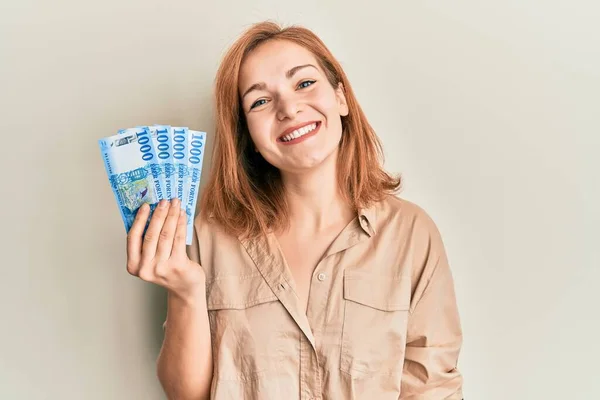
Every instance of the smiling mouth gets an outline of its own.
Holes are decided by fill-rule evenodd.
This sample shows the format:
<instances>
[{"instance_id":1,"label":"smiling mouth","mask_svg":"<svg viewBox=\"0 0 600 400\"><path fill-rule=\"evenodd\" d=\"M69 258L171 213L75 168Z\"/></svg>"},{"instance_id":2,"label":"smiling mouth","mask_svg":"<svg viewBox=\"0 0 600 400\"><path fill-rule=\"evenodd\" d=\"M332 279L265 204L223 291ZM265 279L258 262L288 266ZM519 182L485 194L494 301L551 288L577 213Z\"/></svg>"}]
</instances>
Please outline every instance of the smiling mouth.
<instances>
[{"instance_id":1,"label":"smiling mouth","mask_svg":"<svg viewBox=\"0 0 600 400\"><path fill-rule=\"evenodd\" d=\"M277 139L278 142L287 143L297 142L300 139L309 136L313 136L310 134L315 134L320 126L322 122L319 121L312 123L299 128L288 134L284 135Z\"/></svg>"}]
</instances>

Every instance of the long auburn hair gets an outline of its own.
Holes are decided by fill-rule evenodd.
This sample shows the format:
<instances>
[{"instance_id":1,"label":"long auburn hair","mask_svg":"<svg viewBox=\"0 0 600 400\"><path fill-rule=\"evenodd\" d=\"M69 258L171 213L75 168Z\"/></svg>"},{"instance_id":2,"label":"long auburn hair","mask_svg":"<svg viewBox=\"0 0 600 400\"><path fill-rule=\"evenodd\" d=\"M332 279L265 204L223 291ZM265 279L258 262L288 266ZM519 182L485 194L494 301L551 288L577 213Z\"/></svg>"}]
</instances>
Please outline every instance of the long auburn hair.
<instances>
[{"instance_id":1,"label":"long auburn hair","mask_svg":"<svg viewBox=\"0 0 600 400\"><path fill-rule=\"evenodd\" d=\"M239 71L244 58L259 45L271 40L286 40L302 46L312 52L333 88L342 83L349 111L347 116L342 117L342 135L337 163L337 169L339 188L344 200L356 210L367 207L400 189L402 180L399 175L395 177L383 170L383 154L380 141L358 103L347 77L340 64L321 40L309 29L299 26L282 27L271 21L256 23L245 31L229 49L222 60L215 79L215 142L212 155L212 166L208 182L200 200L200 211L208 217L213 218L229 233L238 236L253 237L287 227L289 222L289 213L279 170L267 162L259 153L255 152L246 123L238 88Z\"/></svg>"}]
</instances>

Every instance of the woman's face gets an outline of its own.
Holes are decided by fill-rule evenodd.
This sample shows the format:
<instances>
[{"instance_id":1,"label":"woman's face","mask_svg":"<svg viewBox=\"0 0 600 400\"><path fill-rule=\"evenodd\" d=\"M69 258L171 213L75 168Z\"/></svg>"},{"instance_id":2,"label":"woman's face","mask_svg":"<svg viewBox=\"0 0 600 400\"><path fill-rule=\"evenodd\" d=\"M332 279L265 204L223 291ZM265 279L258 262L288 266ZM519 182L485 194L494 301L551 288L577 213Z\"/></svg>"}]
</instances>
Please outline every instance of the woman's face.
<instances>
[{"instance_id":1,"label":"woman's face","mask_svg":"<svg viewBox=\"0 0 600 400\"><path fill-rule=\"evenodd\" d=\"M280 40L272 40L261 45L248 54L241 66L239 78L239 92L242 97L242 105L251 137L256 148L268 162L283 172L299 172L319 165L328 158L336 156L342 133L341 117L349 113L342 87L333 88L312 53L303 47L292 42Z\"/></svg>"}]
</instances>

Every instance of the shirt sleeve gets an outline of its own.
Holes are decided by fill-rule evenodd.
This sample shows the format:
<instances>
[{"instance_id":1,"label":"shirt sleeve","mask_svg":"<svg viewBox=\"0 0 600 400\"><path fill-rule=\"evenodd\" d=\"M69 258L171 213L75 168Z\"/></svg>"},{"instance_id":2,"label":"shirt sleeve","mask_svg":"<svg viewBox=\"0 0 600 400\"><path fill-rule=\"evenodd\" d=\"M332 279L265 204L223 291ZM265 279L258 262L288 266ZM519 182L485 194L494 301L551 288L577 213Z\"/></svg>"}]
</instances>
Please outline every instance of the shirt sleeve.
<instances>
[{"instance_id":1,"label":"shirt sleeve","mask_svg":"<svg viewBox=\"0 0 600 400\"><path fill-rule=\"evenodd\" d=\"M407 329L407 341L400 400L463 400L462 389L463 378L457 367L459 354L462 343L462 334L453 281L442 239L433 221L426 214L422 219L424 229L420 229L417 235L422 236L414 241L421 244L421 250L414 253L419 254L413 278L414 283Z\"/></svg>"}]
</instances>

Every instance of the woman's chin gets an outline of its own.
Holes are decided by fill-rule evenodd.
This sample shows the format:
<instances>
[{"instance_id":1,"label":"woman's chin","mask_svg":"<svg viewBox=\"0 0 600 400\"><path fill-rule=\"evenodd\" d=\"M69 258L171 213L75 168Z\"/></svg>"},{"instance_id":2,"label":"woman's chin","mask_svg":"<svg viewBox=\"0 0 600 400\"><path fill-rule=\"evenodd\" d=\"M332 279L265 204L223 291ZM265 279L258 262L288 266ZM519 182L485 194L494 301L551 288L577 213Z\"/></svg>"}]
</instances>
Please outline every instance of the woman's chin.
<instances>
[{"instance_id":1,"label":"woman's chin","mask_svg":"<svg viewBox=\"0 0 600 400\"><path fill-rule=\"evenodd\" d=\"M282 173L287 173L294 174L319 171L325 172L329 169L335 171L335 164L336 156L335 158L336 151L324 154L321 152L316 152L309 154L290 160L280 167L279 168Z\"/></svg>"}]
</instances>

